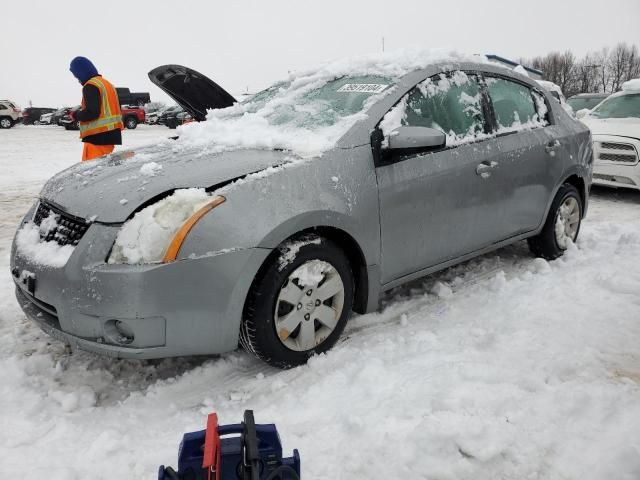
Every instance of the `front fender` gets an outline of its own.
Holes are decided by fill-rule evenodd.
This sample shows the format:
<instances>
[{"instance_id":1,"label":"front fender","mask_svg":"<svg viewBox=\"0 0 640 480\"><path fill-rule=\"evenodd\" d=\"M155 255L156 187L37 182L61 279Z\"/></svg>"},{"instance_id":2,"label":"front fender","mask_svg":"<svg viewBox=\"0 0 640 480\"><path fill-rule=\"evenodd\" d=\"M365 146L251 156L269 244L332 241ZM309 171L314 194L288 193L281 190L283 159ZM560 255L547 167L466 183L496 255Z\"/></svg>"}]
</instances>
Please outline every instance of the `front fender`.
<instances>
[{"instance_id":1,"label":"front fender","mask_svg":"<svg viewBox=\"0 0 640 480\"><path fill-rule=\"evenodd\" d=\"M377 189L370 148L363 149L358 148L340 152L332 157L324 157L310 161L305 161L278 170L269 175L260 175L242 180L220 191L228 200L204 216L190 232L181 249L179 258L203 255L231 249L262 248L273 249L286 239L301 231L320 226L337 228L346 232L358 242L368 264L379 264L380 240Z\"/></svg>"}]
</instances>

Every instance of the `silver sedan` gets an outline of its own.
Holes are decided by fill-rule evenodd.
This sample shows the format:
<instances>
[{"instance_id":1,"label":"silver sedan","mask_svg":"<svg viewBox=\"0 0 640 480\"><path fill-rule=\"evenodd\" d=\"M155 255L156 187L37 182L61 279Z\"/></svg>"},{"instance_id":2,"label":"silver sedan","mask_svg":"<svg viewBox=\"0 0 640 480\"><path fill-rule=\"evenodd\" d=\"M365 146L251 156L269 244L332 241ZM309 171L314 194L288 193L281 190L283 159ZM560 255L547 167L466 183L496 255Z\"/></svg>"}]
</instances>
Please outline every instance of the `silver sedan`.
<instances>
[{"instance_id":1,"label":"silver sedan","mask_svg":"<svg viewBox=\"0 0 640 480\"><path fill-rule=\"evenodd\" d=\"M534 254L550 259L559 257L576 238L587 208L593 162L589 129L568 116L558 103L530 79L483 60L455 58L394 63L383 58L377 62L331 65L290 78L240 103L206 77L190 69L170 64L150 72L152 80L167 91L198 122L180 128L178 139L134 151L125 151L67 169L50 180L18 229L10 258L17 296L26 315L54 337L80 348L116 357L142 358L225 353L239 345L274 366L289 367L304 363L311 356L334 346L352 312L374 312L382 291L526 238Z\"/></svg>"}]
</instances>

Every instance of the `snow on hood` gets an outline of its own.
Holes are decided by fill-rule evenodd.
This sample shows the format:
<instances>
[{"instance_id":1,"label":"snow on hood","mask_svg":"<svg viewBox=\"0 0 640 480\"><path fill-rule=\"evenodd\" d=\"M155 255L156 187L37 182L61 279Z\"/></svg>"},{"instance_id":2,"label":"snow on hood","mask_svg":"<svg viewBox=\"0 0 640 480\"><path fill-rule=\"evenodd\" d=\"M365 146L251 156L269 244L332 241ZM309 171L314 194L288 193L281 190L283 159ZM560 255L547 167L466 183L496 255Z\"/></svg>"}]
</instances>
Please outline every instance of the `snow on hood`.
<instances>
[{"instance_id":1,"label":"snow on hood","mask_svg":"<svg viewBox=\"0 0 640 480\"><path fill-rule=\"evenodd\" d=\"M640 139L640 118L631 117L629 118L610 118L600 119L593 116L587 115L580 120L588 126L591 131L592 135L609 135L629 137Z\"/></svg>"},{"instance_id":2,"label":"snow on hood","mask_svg":"<svg viewBox=\"0 0 640 480\"><path fill-rule=\"evenodd\" d=\"M57 205L74 216L106 223L124 222L142 204L163 194L182 188L208 188L255 172L297 160L289 152L244 150L212 153L208 148L191 148L168 140L156 145L132 151L124 151L89 162L83 162L59 173L47 182L40 193L40 197Z\"/></svg>"},{"instance_id":3,"label":"snow on hood","mask_svg":"<svg viewBox=\"0 0 640 480\"><path fill-rule=\"evenodd\" d=\"M313 127L303 126L295 121L278 123L273 121L274 112L283 107L297 105L302 96L338 78L360 76L377 76L389 78L393 83L409 72L423 68L435 63L488 62L485 56L472 55L441 49L409 49L393 52L355 57L329 62L315 69L296 72L276 84L278 91L266 101L260 103L257 99L260 94L226 109L209 110L206 122L193 123L180 127L178 143L193 146L209 146L214 152L241 148L270 149L277 148L289 150L301 157L318 156L329 149L359 120L366 118L367 107L389 92L391 88L371 97L362 111L342 117L330 125Z\"/></svg>"}]
</instances>

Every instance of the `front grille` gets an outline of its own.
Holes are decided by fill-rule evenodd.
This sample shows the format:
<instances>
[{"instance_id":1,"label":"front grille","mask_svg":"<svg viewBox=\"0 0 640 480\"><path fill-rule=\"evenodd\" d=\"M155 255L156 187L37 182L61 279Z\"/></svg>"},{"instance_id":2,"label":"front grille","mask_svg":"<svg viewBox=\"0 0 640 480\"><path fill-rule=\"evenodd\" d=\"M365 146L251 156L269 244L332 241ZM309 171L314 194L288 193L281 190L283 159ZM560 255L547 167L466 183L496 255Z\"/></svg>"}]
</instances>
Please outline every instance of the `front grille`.
<instances>
[{"instance_id":1,"label":"front grille","mask_svg":"<svg viewBox=\"0 0 640 480\"><path fill-rule=\"evenodd\" d=\"M617 150L634 151L634 147L632 145L626 144L607 142L601 142L600 146L604 149Z\"/></svg>"},{"instance_id":2,"label":"front grille","mask_svg":"<svg viewBox=\"0 0 640 480\"><path fill-rule=\"evenodd\" d=\"M601 161L604 160L618 162L634 163L638 160L635 154L621 154L605 153L601 153L599 157Z\"/></svg>"},{"instance_id":3,"label":"front grille","mask_svg":"<svg viewBox=\"0 0 640 480\"><path fill-rule=\"evenodd\" d=\"M61 246L68 245L76 246L88 229L89 224L83 220L72 216L51 205L40 201L33 220L36 225L41 226L43 221L53 215L55 216L55 227L45 230L41 229L40 237L44 241L54 241Z\"/></svg>"},{"instance_id":4,"label":"front grille","mask_svg":"<svg viewBox=\"0 0 640 480\"><path fill-rule=\"evenodd\" d=\"M599 142L597 146L597 160L621 163L630 164L634 164L638 162L638 155L636 150L633 145L624 143L610 142Z\"/></svg>"}]
</instances>

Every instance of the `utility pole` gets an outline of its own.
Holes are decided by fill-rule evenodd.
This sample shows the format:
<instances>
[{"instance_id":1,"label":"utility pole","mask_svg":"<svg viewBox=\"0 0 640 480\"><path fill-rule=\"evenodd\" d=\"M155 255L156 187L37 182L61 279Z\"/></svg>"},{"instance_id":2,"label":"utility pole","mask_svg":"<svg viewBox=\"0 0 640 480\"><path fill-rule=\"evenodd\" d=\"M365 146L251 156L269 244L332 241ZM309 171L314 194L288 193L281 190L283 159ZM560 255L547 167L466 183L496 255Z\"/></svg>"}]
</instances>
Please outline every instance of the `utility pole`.
<instances>
[{"instance_id":1,"label":"utility pole","mask_svg":"<svg viewBox=\"0 0 640 480\"><path fill-rule=\"evenodd\" d=\"M385 48L385 40L383 35L382 40L382 51L384 54Z\"/></svg>"}]
</instances>

